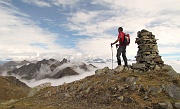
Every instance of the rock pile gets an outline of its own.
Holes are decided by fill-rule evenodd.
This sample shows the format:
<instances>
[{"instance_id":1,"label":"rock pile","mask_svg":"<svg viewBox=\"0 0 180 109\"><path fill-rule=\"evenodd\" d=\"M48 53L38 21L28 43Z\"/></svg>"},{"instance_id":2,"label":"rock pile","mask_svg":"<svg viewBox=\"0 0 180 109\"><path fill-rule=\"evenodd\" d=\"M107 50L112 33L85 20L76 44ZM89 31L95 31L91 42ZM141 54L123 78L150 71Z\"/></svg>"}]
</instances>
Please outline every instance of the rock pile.
<instances>
[{"instance_id":1,"label":"rock pile","mask_svg":"<svg viewBox=\"0 0 180 109\"><path fill-rule=\"evenodd\" d=\"M161 56L159 56L159 53L157 43L157 38L156 40L155 35L151 34L153 33L146 30L142 29L144 30L139 31L137 35L138 39L137 37L135 43L139 44L138 45L138 49L137 56L135 56L137 62L132 64L133 69L136 69L146 71L150 69L151 70L155 68L156 67L160 68L164 63L161 58Z\"/></svg>"}]
</instances>

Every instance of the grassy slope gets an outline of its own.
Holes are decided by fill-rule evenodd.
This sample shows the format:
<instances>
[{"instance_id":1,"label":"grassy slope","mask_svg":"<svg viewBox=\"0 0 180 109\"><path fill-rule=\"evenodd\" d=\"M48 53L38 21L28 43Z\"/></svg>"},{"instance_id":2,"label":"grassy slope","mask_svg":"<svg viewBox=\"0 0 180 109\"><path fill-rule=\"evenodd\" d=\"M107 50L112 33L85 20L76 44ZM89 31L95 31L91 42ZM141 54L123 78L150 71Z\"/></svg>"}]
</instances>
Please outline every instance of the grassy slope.
<instances>
[{"instance_id":1,"label":"grassy slope","mask_svg":"<svg viewBox=\"0 0 180 109\"><path fill-rule=\"evenodd\" d=\"M21 82L17 79L15 77L9 76L0 76L0 102L4 102L8 101L12 99L19 99L26 96L28 93L30 89L27 85Z\"/></svg>"}]
</instances>

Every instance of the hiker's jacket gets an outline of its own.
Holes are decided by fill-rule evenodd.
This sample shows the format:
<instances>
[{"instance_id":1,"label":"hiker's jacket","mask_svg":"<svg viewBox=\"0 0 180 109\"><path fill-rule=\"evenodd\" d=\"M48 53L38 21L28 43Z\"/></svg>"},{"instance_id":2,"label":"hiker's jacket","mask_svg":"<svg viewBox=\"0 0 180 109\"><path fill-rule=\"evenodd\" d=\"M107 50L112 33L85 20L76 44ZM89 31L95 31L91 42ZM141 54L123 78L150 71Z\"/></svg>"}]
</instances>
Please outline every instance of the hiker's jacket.
<instances>
[{"instance_id":1,"label":"hiker's jacket","mask_svg":"<svg viewBox=\"0 0 180 109\"><path fill-rule=\"evenodd\" d=\"M119 32L118 37L119 41L119 45L125 45L120 42L124 42L125 35L124 32L120 31L122 32Z\"/></svg>"}]
</instances>

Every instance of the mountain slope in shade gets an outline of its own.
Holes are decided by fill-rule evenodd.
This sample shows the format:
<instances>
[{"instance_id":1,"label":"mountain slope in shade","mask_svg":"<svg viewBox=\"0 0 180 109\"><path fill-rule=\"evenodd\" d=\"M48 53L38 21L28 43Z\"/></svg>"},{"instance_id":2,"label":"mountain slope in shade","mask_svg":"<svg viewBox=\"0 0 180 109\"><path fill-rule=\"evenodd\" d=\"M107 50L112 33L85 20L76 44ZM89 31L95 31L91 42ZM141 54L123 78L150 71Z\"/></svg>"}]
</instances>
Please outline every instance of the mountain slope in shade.
<instances>
[{"instance_id":1,"label":"mountain slope in shade","mask_svg":"<svg viewBox=\"0 0 180 109\"><path fill-rule=\"evenodd\" d=\"M57 78L61 78L65 76L78 75L80 73L75 72L72 68L68 67L67 67L64 69L59 71L54 75L51 77L57 79Z\"/></svg>"},{"instance_id":2,"label":"mountain slope in shade","mask_svg":"<svg viewBox=\"0 0 180 109\"><path fill-rule=\"evenodd\" d=\"M28 92L29 94L30 88L31 87L29 87L24 83L12 76L0 76L0 102L8 101L12 99L19 99L24 97L27 96Z\"/></svg>"}]
</instances>

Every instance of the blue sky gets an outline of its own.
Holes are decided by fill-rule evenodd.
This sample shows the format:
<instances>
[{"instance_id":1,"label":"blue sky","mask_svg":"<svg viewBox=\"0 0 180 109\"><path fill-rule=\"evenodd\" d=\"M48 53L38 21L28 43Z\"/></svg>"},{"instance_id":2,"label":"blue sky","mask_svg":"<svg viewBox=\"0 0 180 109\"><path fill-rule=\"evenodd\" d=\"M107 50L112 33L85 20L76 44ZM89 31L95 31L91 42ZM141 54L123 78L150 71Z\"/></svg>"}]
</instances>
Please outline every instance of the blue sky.
<instances>
[{"instance_id":1,"label":"blue sky","mask_svg":"<svg viewBox=\"0 0 180 109\"><path fill-rule=\"evenodd\" d=\"M158 40L158 46L160 55L165 59L180 60L180 48L179 50L180 42L180 13L179 0L160 0L156 1L144 0L75 0L0 0L0 60L7 59L37 59L43 56L50 58L57 54L62 56L69 55L77 57L90 57L111 58L111 52L110 43L115 41L117 37L117 27L122 26L125 32L129 33L131 37L131 43L127 50L127 57L132 59L136 56L137 50L137 46L135 43L136 33L142 29L146 29L154 34ZM117 52L114 46L114 54Z\"/></svg>"}]
</instances>

